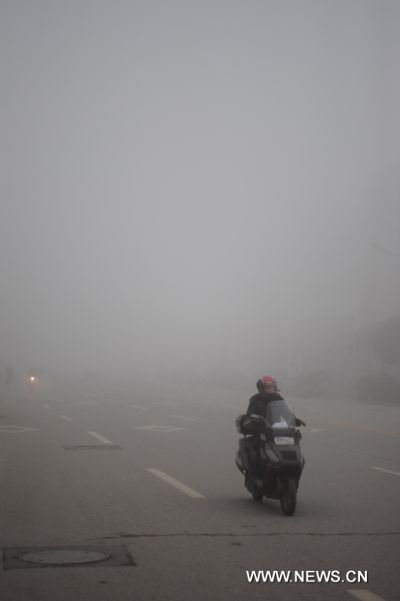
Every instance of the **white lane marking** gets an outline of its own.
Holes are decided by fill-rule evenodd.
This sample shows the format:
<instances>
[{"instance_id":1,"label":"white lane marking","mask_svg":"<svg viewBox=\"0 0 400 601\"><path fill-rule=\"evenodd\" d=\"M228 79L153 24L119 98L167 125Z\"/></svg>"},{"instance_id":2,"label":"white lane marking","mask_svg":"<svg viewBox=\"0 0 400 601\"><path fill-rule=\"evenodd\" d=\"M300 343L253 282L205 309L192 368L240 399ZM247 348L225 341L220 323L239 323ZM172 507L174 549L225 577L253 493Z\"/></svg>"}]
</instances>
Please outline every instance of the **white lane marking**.
<instances>
[{"instance_id":1,"label":"white lane marking","mask_svg":"<svg viewBox=\"0 0 400 601\"><path fill-rule=\"evenodd\" d=\"M37 428L25 426L4 425L0 427L0 432L9 433L17 433L24 432L33 431L37 430Z\"/></svg>"},{"instance_id":2,"label":"white lane marking","mask_svg":"<svg viewBox=\"0 0 400 601\"><path fill-rule=\"evenodd\" d=\"M173 432L182 430L185 428L172 426L152 425L148 425L150 426L145 426L135 427L132 429L138 430L142 430L160 432Z\"/></svg>"},{"instance_id":3,"label":"white lane marking","mask_svg":"<svg viewBox=\"0 0 400 601\"><path fill-rule=\"evenodd\" d=\"M347 589L347 592L361 601L383 601L385 600L381 597L372 592L367 589Z\"/></svg>"},{"instance_id":4,"label":"white lane marking","mask_svg":"<svg viewBox=\"0 0 400 601\"><path fill-rule=\"evenodd\" d=\"M324 429L322 428L310 428L306 427L305 429L304 427L304 431L308 433L316 433L324 431Z\"/></svg>"},{"instance_id":5,"label":"white lane marking","mask_svg":"<svg viewBox=\"0 0 400 601\"><path fill-rule=\"evenodd\" d=\"M172 477L161 471L156 468L146 468L149 472L176 488L187 495L192 498L206 498L202 494L189 487Z\"/></svg>"},{"instance_id":6,"label":"white lane marking","mask_svg":"<svg viewBox=\"0 0 400 601\"><path fill-rule=\"evenodd\" d=\"M182 403L180 402L152 402L153 405L155 405L163 407L172 407L182 405Z\"/></svg>"},{"instance_id":7,"label":"white lane marking","mask_svg":"<svg viewBox=\"0 0 400 601\"><path fill-rule=\"evenodd\" d=\"M146 409L145 407L134 404L131 404L131 407L138 409L144 410Z\"/></svg>"},{"instance_id":8,"label":"white lane marking","mask_svg":"<svg viewBox=\"0 0 400 601\"><path fill-rule=\"evenodd\" d=\"M60 413L59 417L67 421L73 422L71 421L73 421L72 418L69 417L65 415L61 414Z\"/></svg>"},{"instance_id":9,"label":"white lane marking","mask_svg":"<svg viewBox=\"0 0 400 601\"><path fill-rule=\"evenodd\" d=\"M187 421L195 421L195 419L194 418L186 417L178 415L172 415L172 417Z\"/></svg>"},{"instance_id":10,"label":"white lane marking","mask_svg":"<svg viewBox=\"0 0 400 601\"><path fill-rule=\"evenodd\" d=\"M399 472L392 470L384 468L374 466L370 466L371 468L372 469L380 471L394 475L399 476L400 476L400 472Z\"/></svg>"},{"instance_id":11,"label":"white lane marking","mask_svg":"<svg viewBox=\"0 0 400 601\"><path fill-rule=\"evenodd\" d=\"M99 440L105 444L114 444L114 443L101 435L97 433L92 431L88 431L88 434Z\"/></svg>"},{"instance_id":12,"label":"white lane marking","mask_svg":"<svg viewBox=\"0 0 400 601\"><path fill-rule=\"evenodd\" d=\"M52 408L50 406L46 404L42 404L42 407L49 410Z\"/></svg>"}]
</instances>

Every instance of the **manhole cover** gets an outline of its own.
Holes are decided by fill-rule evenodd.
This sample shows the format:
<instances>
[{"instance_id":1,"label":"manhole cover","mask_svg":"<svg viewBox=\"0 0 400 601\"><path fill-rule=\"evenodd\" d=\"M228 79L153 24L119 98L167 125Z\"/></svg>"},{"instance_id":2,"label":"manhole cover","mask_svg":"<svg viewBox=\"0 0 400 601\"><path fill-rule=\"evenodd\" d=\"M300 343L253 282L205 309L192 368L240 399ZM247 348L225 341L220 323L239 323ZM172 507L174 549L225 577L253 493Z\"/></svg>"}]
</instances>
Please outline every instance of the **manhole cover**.
<instances>
[{"instance_id":1,"label":"manhole cover","mask_svg":"<svg viewBox=\"0 0 400 601\"><path fill-rule=\"evenodd\" d=\"M82 567L83 568L100 568L122 566L130 567L136 564L127 548L123 546L107 545L87 545L83 546L30 547L3 548L3 566L5 570L18 569L26 569Z\"/></svg>"},{"instance_id":2,"label":"manhole cover","mask_svg":"<svg viewBox=\"0 0 400 601\"><path fill-rule=\"evenodd\" d=\"M50 565L73 565L100 562L110 558L110 554L104 552L75 549L55 549L51 550L46 550L22 554L18 556L18 559L25 562L30 563Z\"/></svg>"}]
</instances>

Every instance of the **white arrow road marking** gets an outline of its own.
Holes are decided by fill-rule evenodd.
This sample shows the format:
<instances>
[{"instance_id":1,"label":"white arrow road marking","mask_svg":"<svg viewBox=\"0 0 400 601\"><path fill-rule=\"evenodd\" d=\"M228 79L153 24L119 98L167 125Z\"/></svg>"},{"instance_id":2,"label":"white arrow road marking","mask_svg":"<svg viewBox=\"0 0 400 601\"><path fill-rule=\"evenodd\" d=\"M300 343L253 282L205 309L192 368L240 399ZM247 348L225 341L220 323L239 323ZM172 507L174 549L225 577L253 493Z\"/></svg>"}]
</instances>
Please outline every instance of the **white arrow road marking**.
<instances>
[{"instance_id":1,"label":"white arrow road marking","mask_svg":"<svg viewBox=\"0 0 400 601\"><path fill-rule=\"evenodd\" d=\"M68 421L72 422L73 421L72 418L69 417L62 414L60 414L59 417L67 421Z\"/></svg>"},{"instance_id":2,"label":"white arrow road marking","mask_svg":"<svg viewBox=\"0 0 400 601\"><path fill-rule=\"evenodd\" d=\"M147 468L148 471L159 478L163 480L187 495L192 498L206 498L202 494L187 486L174 478L159 470L155 468Z\"/></svg>"},{"instance_id":3,"label":"white arrow road marking","mask_svg":"<svg viewBox=\"0 0 400 601\"><path fill-rule=\"evenodd\" d=\"M141 430L151 431L164 432L172 432L177 431L185 429L181 427L168 426L150 425L149 426L145 426L135 427L132 429Z\"/></svg>"},{"instance_id":4,"label":"white arrow road marking","mask_svg":"<svg viewBox=\"0 0 400 601\"><path fill-rule=\"evenodd\" d=\"M348 589L348 591L351 595L355 597L361 601L383 601L385 600L381 597L375 594L367 589Z\"/></svg>"},{"instance_id":5,"label":"white arrow road marking","mask_svg":"<svg viewBox=\"0 0 400 601\"><path fill-rule=\"evenodd\" d=\"M114 444L114 443L101 435L95 432L91 431L88 432L88 434L99 440L105 444Z\"/></svg>"},{"instance_id":6,"label":"white arrow road marking","mask_svg":"<svg viewBox=\"0 0 400 601\"><path fill-rule=\"evenodd\" d=\"M39 430L36 428L32 427L22 426L6 425L0 427L0 432L11 433L15 433L32 431Z\"/></svg>"},{"instance_id":7,"label":"white arrow road marking","mask_svg":"<svg viewBox=\"0 0 400 601\"><path fill-rule=\"evenodd\" d=\"M379 467L374 466L370 466L371 468L372 469L380 471L394 475L399 476L400 476L400 472L399 472L392 470Z\"/></svg>"},{"instance_id":8,"label":"white arrow road marking","mask_svg":"<svg viewBox=\"0 0 400 601\"><path fill-rule=\"evenodd\" d=\"M195 419L194 418L186 417L178 415L172 415L172 417L183 420L188 421L195 421Z\"/></svg>"}]
</instances>

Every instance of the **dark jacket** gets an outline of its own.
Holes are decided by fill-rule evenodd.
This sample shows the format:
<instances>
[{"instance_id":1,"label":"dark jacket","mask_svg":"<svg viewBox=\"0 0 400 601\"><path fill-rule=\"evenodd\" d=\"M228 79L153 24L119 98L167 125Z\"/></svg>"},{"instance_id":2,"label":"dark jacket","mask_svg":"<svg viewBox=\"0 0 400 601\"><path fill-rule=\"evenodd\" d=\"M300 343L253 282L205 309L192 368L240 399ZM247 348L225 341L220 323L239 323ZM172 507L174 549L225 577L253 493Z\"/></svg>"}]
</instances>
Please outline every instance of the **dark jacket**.
<instances>
[{"instance_id":1,"label":"dark jacket","mask_svg":"<svg viewBox=\"0 0 400 601\"><path fill-rule=\"evenodd\" d=\"M266 407L269 402L274 401L280 400L284 400L282 396L278 393L271 394L265 395L258 393L253 396L249 399L249 403L246 415L249 416L253 414L260 415L266 418ZM295 421L296 427L300 426L304 426L307 424L302 420L293 415Z\"/></svg>"},{"instance_id":2,"label":"dark jacket","mask_svg":"<svg viewBox=\"0 0 400 601\"><path fill-rule=\"evenodd\" d=\"M269 394L267 395L258 393L253 396L249 399L249 403L246 415L249 416L252 414L260 415L266 418L266 407L268 403L272 401L283 400L283 397L278 393Z\"/></svg>"}]
</instances>

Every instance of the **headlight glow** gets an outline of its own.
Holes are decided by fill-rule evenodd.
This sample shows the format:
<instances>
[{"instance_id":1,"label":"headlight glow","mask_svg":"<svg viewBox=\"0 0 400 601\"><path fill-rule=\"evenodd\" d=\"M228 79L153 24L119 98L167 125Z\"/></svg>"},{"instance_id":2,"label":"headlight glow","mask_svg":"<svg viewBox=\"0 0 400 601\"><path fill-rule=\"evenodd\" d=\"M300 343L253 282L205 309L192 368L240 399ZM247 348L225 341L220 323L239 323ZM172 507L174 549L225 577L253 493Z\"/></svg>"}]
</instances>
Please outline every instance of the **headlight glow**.
<instances>
[{"instance_id":1,"label":"headlight glow","mask_svg":"<svg viewBox=\"0 0 400 601\"><path fill-rule=\"evenodd\" d=\"M294 445L295 443L295 439L292 437L287 437L284 436L280 437L276 437L274 438L276 446L277 445Z\"/></svg>"}]
</instances>

